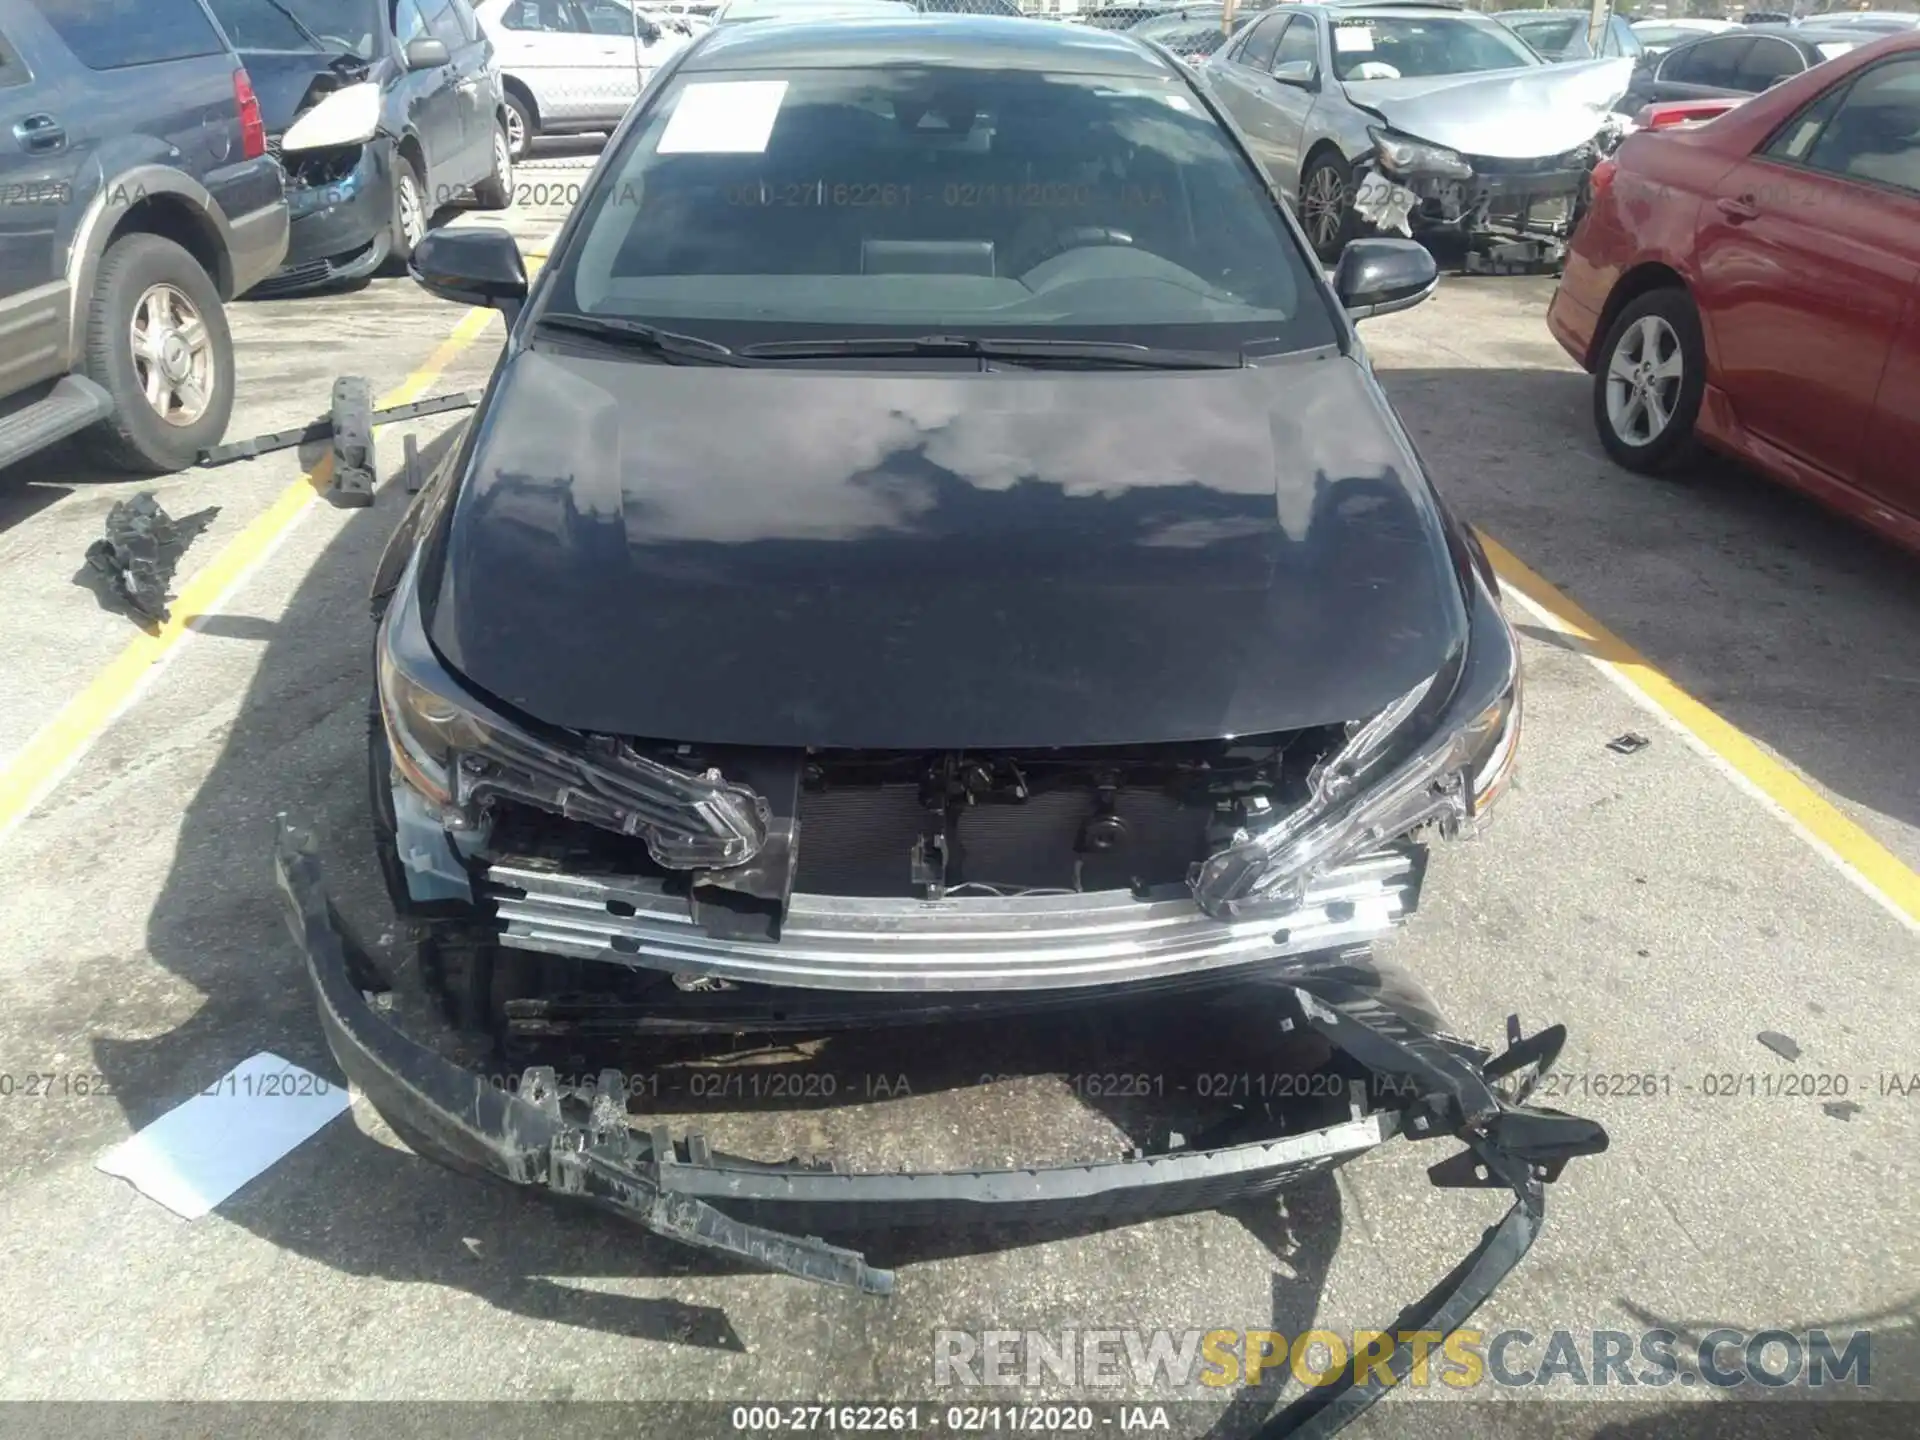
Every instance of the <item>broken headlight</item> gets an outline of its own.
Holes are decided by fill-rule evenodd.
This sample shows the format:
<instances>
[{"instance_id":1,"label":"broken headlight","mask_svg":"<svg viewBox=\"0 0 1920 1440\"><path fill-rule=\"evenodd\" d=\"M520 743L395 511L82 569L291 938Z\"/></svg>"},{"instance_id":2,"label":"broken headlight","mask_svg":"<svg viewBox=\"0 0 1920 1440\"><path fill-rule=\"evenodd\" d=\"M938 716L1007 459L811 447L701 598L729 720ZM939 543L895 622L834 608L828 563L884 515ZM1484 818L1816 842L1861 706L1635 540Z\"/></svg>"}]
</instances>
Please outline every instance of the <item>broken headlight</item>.
<instances>
[{"instance_id":1,"label":"broken headlight","mask_svg":"<svg viewBox=\"0 0 1920 1440\"><path fill-rule=\"evenodd\" d=\"M380 713L397 777L421 795L451 829L472 825L476 812L497 797L517 800L581 822L642 839L655 862L674 869L727 868L751 860L766 842L766 804L746 786L728 783L717 769L694 773L645 757L620 740L554 731L539 734L499 713L466 691L441 665L425 638L411 567L379 629L377 668Z\"/></svg>"},{"instance_id":2,"label":"broken headlight","mask_svg":"<svg viewBox=\"0 0 1920 1440\"><path fill-rule=\"evenodd\" d=\"M1427 174L1454 179L1467 179L1473 176L1472 167L1462 155L1452 150L1379 128L1370 128L1368 132L1374 142L1377 155L1383 167L1394 173L1404 175L1415 173Z\"/></svg>"},{"instance_id":3,"label":"broken headlight","mask_svg":"<svg viewBox=\"0 0 1920 1440\"><path fill-rule=\"evenodd\" d=\"M1471 827L1505 791L1516 760L1522 707L1516 648L1508 631L1504 684L1471 686L1484 697L1478 701L1456 692L1437 718L1431 700L1441 677L1429 677L1370 719L1351 727L1344 742L1315 766L1308 778L1308 798L1265 830L1237 832L1231 843L1195 869L1192 886L1198 904L1216 918L1231 919L1297 908L1313 880L1328 869L1431 823L1450 836Z\"/></svg>"}]
</instances>

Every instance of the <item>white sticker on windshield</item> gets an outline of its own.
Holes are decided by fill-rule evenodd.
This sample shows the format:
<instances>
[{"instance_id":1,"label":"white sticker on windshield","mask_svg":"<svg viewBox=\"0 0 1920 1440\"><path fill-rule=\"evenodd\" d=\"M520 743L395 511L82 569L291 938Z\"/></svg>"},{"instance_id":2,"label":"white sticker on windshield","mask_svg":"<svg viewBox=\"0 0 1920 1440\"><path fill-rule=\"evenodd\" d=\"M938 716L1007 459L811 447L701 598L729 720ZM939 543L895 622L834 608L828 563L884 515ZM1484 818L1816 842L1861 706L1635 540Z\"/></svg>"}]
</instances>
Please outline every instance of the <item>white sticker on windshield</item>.
<instances>
[{"instance_id":1,"label":"white sticker on windshield","mask_svg":"<svg viewBox=\"0 0 1920 1440\"><path fill-rule=\"evenodd\" d=\"M786 80L691 83L681 92L657 148L657 153L759 154L765 151L787 87Z\"/></svg>"},{"instance_id":2,"label":"white sticker on windshield","mask_svg":"<svg viewBox=\"0 0 1920 1440\"><path fill-rule=\"evenodd\" d=\"M1340 53L1365 53L1374 50L1373 39L1370 28L1366 25L1340 24L1333 29L1334 49Z\"/></svg>"}]
</instances>

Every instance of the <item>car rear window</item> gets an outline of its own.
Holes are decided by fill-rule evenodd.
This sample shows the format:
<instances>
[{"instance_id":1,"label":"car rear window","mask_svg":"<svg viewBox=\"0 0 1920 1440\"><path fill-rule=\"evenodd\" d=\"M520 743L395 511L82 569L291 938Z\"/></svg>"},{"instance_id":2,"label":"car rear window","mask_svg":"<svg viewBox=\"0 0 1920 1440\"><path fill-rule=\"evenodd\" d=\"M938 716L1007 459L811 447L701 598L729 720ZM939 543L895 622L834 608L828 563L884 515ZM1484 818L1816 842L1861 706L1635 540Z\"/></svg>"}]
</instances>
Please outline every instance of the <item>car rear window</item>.
<instances>
[{"instance_id":1,"label":"car rear window","mask_svg":"<svg viewBox=\"0 0 1920 1440\"><path fill-rule=\"evenodd\" d=\"M1567 17L1556 16L1525 20L1516 20L1507 22L1530 46L1544 55L1557 57L1586 52L1587 22L1584 17Z\"/></svg>"},{"instance_id":2,"label":"car rear window","mask_svg":"<svg viewBox=\"0 0 1920 1440\"><path fill-rule=\"evenodd\" d=\"M75 56L91 70L108 70L222 53L225 45L198 0L37 0L39 9Z\"/></svg>"},{"instance_id":3,"label":"car rear window","mask_svg":"<svg viewBox=\"0 0 1920 1440\"><path fill-rule=\"evenodd\" d=\"M322 48L317 38L281 0L207 0L216 18L236 48L247 52L311 52Z\"/></svg>"},{"instance_id":4,"label":"car rear window","mask_svg":"<svg viewBox=\"0 0 1920 1440\"><path fill-rule=\"evenodd\" d=\"M1330 344L1331 320L1310 282L1305 258L1253 167L1183 80L1004 70L891 68L682 73L602 165L560 272L553 306L601 314L774 325L784 333L805 325L912 326L910 333L1007 327L1131 338L1142 326L1194 331L1150 336L1157 343L1237 345L1257 336Z\"/></svg>"}]
</instances>

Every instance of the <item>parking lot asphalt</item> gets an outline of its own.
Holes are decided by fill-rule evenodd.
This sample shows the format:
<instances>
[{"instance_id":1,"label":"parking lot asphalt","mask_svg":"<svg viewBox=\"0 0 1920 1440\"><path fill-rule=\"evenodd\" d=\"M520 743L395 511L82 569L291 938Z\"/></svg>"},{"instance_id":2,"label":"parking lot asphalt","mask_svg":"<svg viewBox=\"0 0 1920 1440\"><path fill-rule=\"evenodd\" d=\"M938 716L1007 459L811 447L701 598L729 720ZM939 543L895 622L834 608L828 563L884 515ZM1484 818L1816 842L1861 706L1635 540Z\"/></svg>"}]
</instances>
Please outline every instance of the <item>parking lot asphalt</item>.
<instances>
[{"instance_id":1,"label":"parking lot asphalt","mask_svg":"<svg viewBox=\"0 0 1920 1440\"><path fill-rule=\"evenodd\" d=\"M17 759L37 744L71 773L33 777L33 805L0 844L0 1046L5 1071L98 1075L110 1093L0 1098L0 1246L17 1296L0 1392L5 1398L334 1399L932 1398L935 1329L1347 1329L1381 1325L1465 1253L1503 1206L1495 1196L1430 1189L1424 1148L1391 1146L1274 1204L1109 1230L881 1238L874 1257L900 1265L899 1293L883 1302L709 1262L604 1218L468 1179L417 1159L360 1104L203 1219L184 1222L93 1166L98 1154L261 1049L332 1076L301 969L281 923L265 855L272 816L284 809L315 820L345 912L370 930L381 924L363 812L369 572L407 497L391 479L370 511L299 504L304 460L293 452L152 485L176 517L220 507L184 558L176 588L222 582L184 641L146 640L74 578L111 502L144 487L79 471L64 453L0 477L0 599L8 608L0 771L21 795ZM1387 947L1437 993L1460 1032L1496 1042L1509 1012L1570 1027L1565 1075L1655 1077L1635 1095L1568 1093L1561 1103L1607 1124L1614 1144L1551 1187L1546 1234L1476 1323L1487 1330L1873 1327L1877 1393L1920 1400L1919 1096L1887 1093L1879 1078L1920 1072L1920 942L1720 762L1661 724L1539 613L1518 607L1528 686L1521 782L1484 838L1437 850L1420 914ZM1544 331L1550 280L1447 278L1433 303L1365 329L1386 386L1455 507L1909 866L1920 866L1920 565L1730 465L1654 482L1610 466L1591 432L1586 385ZM242 390L230 437L290 426L321 412L335 374L367 374L380 395L468 389L485 381L501 332L392 278L352 295L234 306ZM844 1139L928 1162L998 1159L1026 1133L1065 1156L1140 1144L1126 1113L994 1053L1003 1037L973 1035L979 1070L1018 1078L852 1105L707 1119L716 1143L778 1123L798 1153ZM1706 1391L1677 1387L1602 1410L1529 1408L1514 1433L1682 1434ZM1203 1016L1186 1070L1254 1065ZM1848 1105L1768 1092L1794 1072L1848 1077ZM1409 1400L1459 1397L1434 1385L1384 1405L1359 1433L1410 1434ZM532 246L559 217L551 204L508 216ZM1241 1434L1274 1396L1238 1398L1222 1431ZM1757 1077L1751 1092L1709 1098L1710 1076ZM459 421L416 422L430 454ZM164 646L165 666L125 659L129 644ZM1653 743L1624 756L1606 742L1632 730ZM1168 1397L1130 1384L1083 1398ZM1797 1061L1759 1042L1762 1030L1791 1038ZM379 441L389 477L402 449L391 429ZM116 663L144 679L102 687ZM46 743L62 723L86 743ZM1479 1412L1473 1434L1509 1423Z\"/></svg>"}]
</instances>

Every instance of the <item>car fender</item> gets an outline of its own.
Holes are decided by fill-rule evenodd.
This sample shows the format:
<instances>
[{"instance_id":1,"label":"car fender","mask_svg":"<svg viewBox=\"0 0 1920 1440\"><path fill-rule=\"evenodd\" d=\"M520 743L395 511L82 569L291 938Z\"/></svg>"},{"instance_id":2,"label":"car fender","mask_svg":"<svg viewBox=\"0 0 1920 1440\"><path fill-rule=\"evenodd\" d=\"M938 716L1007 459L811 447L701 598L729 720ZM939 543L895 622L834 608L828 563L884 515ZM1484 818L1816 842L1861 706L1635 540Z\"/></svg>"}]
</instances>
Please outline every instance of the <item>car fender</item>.
<instances>
[{"instance_id":1,"label":"car fender","mask_svg":"<svg viewBox=\"0 0 1920 1440\"><path fill-rule=\"evenodd\" d=\"M70 287L69 354L79 354L88 305L99 263L123 218L136 204L166 195L186 209L217 248L220 272L212 277L224 299L231 293L232 228L228 220L208 190L195 179L167 164L135 163L110 170L97 159L88 166L91 197L77 213L66 247L66 273Z\"/></svg>"}]
</instances>

